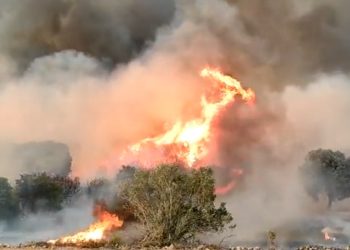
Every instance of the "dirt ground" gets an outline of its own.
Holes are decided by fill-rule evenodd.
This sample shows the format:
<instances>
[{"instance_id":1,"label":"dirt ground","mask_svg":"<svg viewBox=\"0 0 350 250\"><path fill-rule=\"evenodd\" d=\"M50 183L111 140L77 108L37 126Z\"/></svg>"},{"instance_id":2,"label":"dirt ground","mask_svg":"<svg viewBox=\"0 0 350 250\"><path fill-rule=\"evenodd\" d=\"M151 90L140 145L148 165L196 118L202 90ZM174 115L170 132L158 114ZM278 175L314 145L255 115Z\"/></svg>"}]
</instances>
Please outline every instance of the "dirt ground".
<instances>
[{"instance_id":1,"label":"dirt ground","mask_svg":"<svg viewBox=\"0 0 350 250\"><path fill-rule=\"evenodd\" d=\"M0 246L0 249L9 250L45 250L49 249L62 250L80 250L84 249L97 250L112 250L112 248L88 248L68 247L51 247L47 248L43 247L26 247L20 248L16 247L12 248L1 248ZM346 248L339 248L320 246L304 246L302 247L296 248L296 250L349 250L350 248L350 247ZM250 248L242 247L231 247L233 248L229 248L229 250L261 250L264 248L260 248L256 247L257 248L249 247ZM176 248L169 247L165 247L161 249L164 250L176 250ZM204 248L200 248L200 250L211 250L215 248L206 247L202 247ZM193 250L198 250L198 248L194 248ZM127 249L120 248L121 250L125 250ZM128 249L127 250L132 250L130 249L132 248ZM153 249L148 249L151 250L155 250ZM145 249L142 250L146 250L146 247Z\"/></svg>"}]
</instances>

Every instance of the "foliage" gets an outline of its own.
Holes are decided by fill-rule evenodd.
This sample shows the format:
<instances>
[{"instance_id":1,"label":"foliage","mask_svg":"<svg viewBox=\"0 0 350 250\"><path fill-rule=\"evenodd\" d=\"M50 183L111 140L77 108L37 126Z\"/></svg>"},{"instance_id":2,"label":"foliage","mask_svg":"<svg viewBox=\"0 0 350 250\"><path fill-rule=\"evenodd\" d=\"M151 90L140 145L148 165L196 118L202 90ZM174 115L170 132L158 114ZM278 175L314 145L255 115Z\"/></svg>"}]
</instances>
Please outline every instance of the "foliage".
<instances>
[{"instance_id":1,"label":"foliage","mask_svg":"<svg viewBox=\"0 0 350 250\"><path fill-rule=\"evenodd\" d=\"M277 245L276 247L276 241L277 235L274 231L270 231L267 233L268 245L269 247L268 248L269 250L273 250L276 249Z\"/></svg>"},{"instance_id":2,"label":"foliage","mask_svg":"<svg viewBox=\"0 0 350 250\"><path fill-rule=\"evenodd\" d=\"M114 188L114 196L112 200L113 200L110 204L110 209L115 212L118 216L124 220L126 220L130 221L135 220L135 218L131 211L126 206L127 202L121 195L122 190L126 183L132 181L136 172L136 168L131 166L122 166L122 167L117 174L115 178L115 181L116 185Z\"/></svg>"},{"instance_id":3,"label":"foliage","mask_svg":"<svg viewBox=\"0 0 350 250\"><path fill-rule=\"evenodd\" d=\"M111 185L111 183L108 179L102 178L97 178L95 179L94 179L87 184L86 192L88 196L97 200L103 198L101 197L105 197L106 190L110 189Z\"/></svg>"},{"instance_id":4,"label":"foliage","mask_svg":"<svg viewBox=\"0 0 350 250\"><path fill-rule=\"evenodd\" d=\"M187 240L193 238L196 233L211 231L218 231L223 229L224 225L233 219L222 202L219 208L215 208L214 180L212 170L208 168L196 169L187 172L178 165L161 165L150 171L138 169L135 173L133 178L122 188L122 197L126 200L127 208L131 210L135 217L142 223L146 230L146 234L143 241L145 244L166 245L175 242Z\"/></svg>"},{"instance_id":5,"label":"foliage","mask_svg":"<svg viewBox=\"0 0 350 250\"><path fill-rule=\"evenodd\" d=\"M13 189L6 178L0 177L0 220L4 220L8 221L14 218L18 215L19 211L19 207L18 202L14 194Z\"/></svg>"},{"instance_id":6,"label":"foliage","mask_svg":"<svg viewBox=\"0 0 350 250\"><path fill-rule=\"evenodd\" d=\"M304 163L300 168L301 177L305 188L308 194L316 200L318 200L320 194L325 193L328 197L328 206L330 207L334 201L350 197L350 162L343 153L336 151L319 149L310 151L307 155Z\"/></svg>"},{"instance_id":7,"label":"foliage","mask_svg":"<svg viewBox=\"0 0 350 250\"><path fill-rule=\"evenodd\" d=\"M24 211L35 212L39 210L43 210L52 211L58 210L62 208L63 204L69 202L73 195L79 191L80 187L80 183L78 178L73 179L66 177L55 175L48 175L45 173L40 173L34 174L21 175L20 179L16 180L16 185L15 190L19 200L21 207Z\"/></svg>"}]
</instances>

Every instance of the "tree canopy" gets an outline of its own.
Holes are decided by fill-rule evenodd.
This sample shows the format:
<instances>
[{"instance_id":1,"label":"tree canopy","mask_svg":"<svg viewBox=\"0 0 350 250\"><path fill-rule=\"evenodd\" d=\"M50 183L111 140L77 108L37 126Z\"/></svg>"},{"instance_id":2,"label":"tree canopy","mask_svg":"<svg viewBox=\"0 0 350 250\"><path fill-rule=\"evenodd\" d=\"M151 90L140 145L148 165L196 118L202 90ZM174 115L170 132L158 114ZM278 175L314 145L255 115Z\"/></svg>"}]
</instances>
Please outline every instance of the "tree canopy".
<instances>
[{"instance_id":1,"label":"tree canopy","mask_svg":"<svg viewBox=\"0 0 350 250\"><path fill-rule=\"evenodd\" d=\"M152 170L147 170L137 169L133 177L125 185L122 190L121 196L125 199L127 208L131 210L134 215L141 223L145 228L146 233L143 242L146 244L151 244L166 245L175 242L193 238L197 233L209 231L217 231L221 229L233 219L223 203L216 209L214 202L216 197L214 193L214 181L212 169L207 168L195 169L187 171L177 165L161 165Z\"/></svg>"},{"instance_id":2,"label":"tree canopy","mask_svg":"<svg viewBox=\"0 0 350 250\"><path fill-rule=\"evenodd\" d=\"M6 178L0 177L0 220L10 220L18 215L19 211L19 205L12 188Z\"/></svg>"},{"instance_id":3,"label":"tree canopy","mask_svg":"<svg viewBox=\"0 0 350 250\"><path fill-rule=\"evenodd\" d=\"M346 158L342 152L322 149L317 149L309 152L306 157L304 163L300 168L300 171L304 187L309 195L316 200L318 200L321 193L325 193L328 197L328 206L331 207L332 203L337 200L341 200L350 197L350 160Z\"/></svg>"},{"instance_id":4,"label":"tree canopy","mask_svg":"<svg viewBox=\"0 0 350 250\"><path fill-rule=\"evenodd\" d=\"M45 173L39 173L37 174L31 174L21 175L20 179L16 180L16 185L15 190L21 206L22 210L32 212L36 212L39 210L44 210L53 211L61 209L64 203L69 201L72 196L78 192L80 187L80 183L78 179L73 179L66 177L55 175L49 175Z\"/></svg>"}]
</instances>

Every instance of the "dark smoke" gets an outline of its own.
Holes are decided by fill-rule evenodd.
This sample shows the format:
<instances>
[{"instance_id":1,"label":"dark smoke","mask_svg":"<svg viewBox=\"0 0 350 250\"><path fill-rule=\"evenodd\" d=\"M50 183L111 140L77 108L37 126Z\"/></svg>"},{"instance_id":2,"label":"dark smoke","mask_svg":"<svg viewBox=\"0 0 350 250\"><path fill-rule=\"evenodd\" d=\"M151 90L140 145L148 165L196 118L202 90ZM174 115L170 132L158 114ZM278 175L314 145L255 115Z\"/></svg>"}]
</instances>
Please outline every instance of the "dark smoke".
<instances>
[{"instance_id":1,"label":"dark smoke","mask_svg":"<svg viewBox=\"0 0 350 250\"><path fill-rule=\"evenodd\" d=\"M126 62L135 56L154 40L158 28L170 22L174 13L175 8L172 0L155 0L145 1L139 0L135 1L121 0L117 1L111 0L96 1L92 0L59 0L55 1L37 0L14 1L6 0L0 2L0 18L1 22L0 31L1 36L0 53L7 55L18 63L21 68L28 66L34 58L65 50L75 50L114 64Z\"/></svg>"},{"instance_id":2,"label":"dark smoke","mask_svg":"<svg viewBox=\"0 0 350 250\"><path fill-rule=\"evenodd\" d=\"M348 71L350 66L349 62L350 50L349 19L346 11L350 6L346 0L326 1L261 1L227 0L228 8L235 8L236 14L230 16L229 12L218 5L225 5L212 2L213 9L220 13L207 14L207 1L178 1L177 10L184 11L181 15L200 29L206 37L215 37L218 49L225 58L208 58L210 63L219 63L229 70L234 69L234 75L253 83L256 78L260 79L260 85L270 85L280 88L289 84L304 84L316 73L321 72ZM0 52L14 60L23 68L37 57L65 50L76 50L113 64L127 62L153 42L160 27L168 25L173 18L176 8L173 0L130 1L124 0L120 1L106 0L98 1L86 0L61 0L55 1L35 0L17 1L5 0L0 3L1 33ZM192 40L190 33L188 40Z\"/></svg>"},{"instance_id":3,"label":"dark smoke","mask_svg":"<svg viewBox=\"0 0 350 250\"><path fill-rule=\"evenodd\" d=\"M217 58L221 65L226 66L227 70L233 69L235 76L260 87L272 86L279 89L292 84L300 84L305 85L316 73L348 72L350 68L349 60L350 52L349 18L345 10L349 9L349 2L345 1L265 1L254 0L250 1L238 0L226 1L236 8L236 15L229 16L224 9L218 9L219 13L213 14L204 11L193 14L194 11L189 12L190 17L196 25L212 36L218 37L217 42L221 55L226 55L222 58ZM186 8L197 8L201 4L189 3ZM217 17L221 11L221 18Z\"/></svg>"}]
</instances>

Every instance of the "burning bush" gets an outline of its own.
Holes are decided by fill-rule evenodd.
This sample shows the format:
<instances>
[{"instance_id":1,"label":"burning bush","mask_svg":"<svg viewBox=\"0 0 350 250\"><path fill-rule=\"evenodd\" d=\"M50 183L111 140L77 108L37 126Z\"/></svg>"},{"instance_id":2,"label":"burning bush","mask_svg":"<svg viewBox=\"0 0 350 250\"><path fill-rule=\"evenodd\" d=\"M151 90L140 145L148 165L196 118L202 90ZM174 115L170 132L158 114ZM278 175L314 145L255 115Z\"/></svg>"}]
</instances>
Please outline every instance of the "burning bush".
<instances>
[{"instance_id":1,"label":"burning bush","mask_svg":"<svg viewBox=\"0 0 350 250\"><path fill-rule=\"evenodd\" d=\"M214 193L214 180L212 170L208 168L203 168L196 170L186 171L178 165L161 165L152 170L136 170L134 177L122 189L121 195L125 200L128 208L132 211L134 215L143 225L146 233L143 242L144 244L165 245L180 241L185 241L194 237L196 233L211 231L219 231L228 223L233 219L222 202L219 208L215 207L214 202L216 197Z\"/></svg>"},{"instance_id":2,"label":"burning bush","mask_svg":"<svg viewBox=\"0 0 350 250\"><path fill-rule=\"evenodd\" d=\"M97 220L86 229L75 234L67 236L54 240L49 240L48 243L52 245L61 246L70 246L89 247L93 247L93 248L105 246L112 244L113 245L119 244L119 239L116 237L110 238L113 231L122 227L124 222L118 216L107 211L105 204L101 203L102 204L95 204L93 214Z\"/></svg>"}]
</instances>

